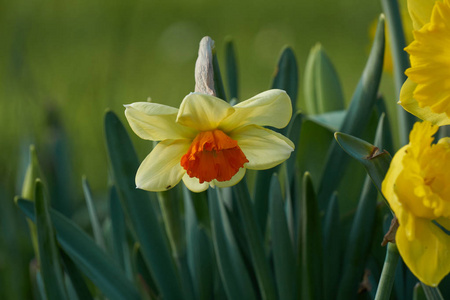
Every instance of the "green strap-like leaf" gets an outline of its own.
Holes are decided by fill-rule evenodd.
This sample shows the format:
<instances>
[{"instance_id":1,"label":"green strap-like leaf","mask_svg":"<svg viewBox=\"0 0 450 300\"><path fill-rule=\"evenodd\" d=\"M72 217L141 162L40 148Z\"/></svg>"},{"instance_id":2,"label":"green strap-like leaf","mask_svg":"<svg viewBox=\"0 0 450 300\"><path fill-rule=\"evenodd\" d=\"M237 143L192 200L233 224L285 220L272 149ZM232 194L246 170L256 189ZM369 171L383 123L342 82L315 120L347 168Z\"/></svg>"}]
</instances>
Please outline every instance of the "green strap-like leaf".
<instances>
[{"instance_id":1,"label":"green strap-like leaf","mask_svg":"<svg viewBox=\"0 0 450 300\"><path fill-rule=\"evenodd\" d=\"M83 190L86 202L88 212L94 236L94 239L99 246L103 249L105 249L105 243L101 227L100 228L100 223L97 216L94 205L91 190L89 184L85 176L83 176L82 181Z\"/></svg>"},{"instance_id":2,"label":"green strap-like leaf","mask_svg":"<svg viewBox=\"0 0 450 300\"><path fill-rule=\"evenodd\" d=\"M226 70L226 75L228 84L228 88L229 96L230 100L234 98L238 99L238 69L237 64L234 44L231 39L225 42L225 56L226 64L225 62Z\"/></svg>"},{"instance_id":3,"label":"green strap-like leaf","mask_svg":"<svg viewBox=\"0 0 450 300\"><path fill-rule=\"evenodd\" d=\"M116 263L112 260L97 246L93 240L76 225L66 217L54 210L50 209L50 216L55 229L58 241L62 248L71 258L85 275L102 291L104 295L111 299L139 299L138 292L131 282L126 278ZM33 220L35 219L34 208L33 203L27 200L18 198L17 204L27 217Z\"/></svg>"},{"instance_id":4,"label":"green strap-like leaf","mask_svg":"<svg viewBox=\"0 0 450 300\"><path fill-rule=\"evenodd\" d=\"M369 253L371 240L375 222L374 223L376 209L377 197L377 190L367 175L353 222L345 251L343 270L341 277L337 299L343 300L355 298L357 294L360 283L363 277L367 257Z\"/></svg>"},{"instance_id":5,"label":"green strap-like leaf","mask_svg":"<svg viewBox=\"0 0 450 300\"><path fill-rule=\"evenodd\" d=\"M213 293L214 277L214 262L212 244L210 239L206 233L205 228L199 224L193 204L191 194L185 186L184 189L184 200L186 228L187 255L189 268L192 275L192 279L196 295L196 299L211 299Z\"/></svg>"},{"instance_id":6,"label":"green strap-like leaf","mask_svg":"<svg viewBox=\"0 0 450 300\"><path fill-rule=\"evenodd\" d=\"M56 242L54 228L49 213L48 202L45 196L44 197L43 185L40 180L37 180L35 186L35 211L37 232L38 244L40 256L40 269L45 290L46 295L48 299L53 300L67 299L67 296L64 283L64 277L60 260L59 251Z\"/></svg>"},{"instance_id":7,"label":"green strap-like leaf","mask_svg":"<svg viewBox=\"0 0 450 300\"><path fill-rule=\"evenodd\" d=\"M298 109L296 107L298 92L298 80L299 82L297 62L293 51L289 46L283 49L280 57L278 63L272 83L272 88L285 90L291 99L292 103L292 107L294 112Z\"/></svg>"},{"instance_id":8,"label":"green strap-like leaf","mask_svg":"<svg viewBox=\"0 0 450 300\"><path fill-rule=\"evenodd\" d=\"M222 79L219 65L216 53L213 50L213 60L214 80L214 86L216 94L216 98L217 97L226 101L227 101L227 99L224 86Z\"/></svg>"},{"instance_id":9,"label":"green strap-like leaf","mask_svg":"<svg viewBox=\"0 0 450 300\"><path fill-rule=\"evenodd\" d=\"M298 299L296 286L298 279L295 266L296 264L296 259L294 255L294 249L289 231L283 202L281 189L278 177L275 173L272 178L270 189L270 208L269 212L270 226L270 233L272 244L274 263L274 268L278 294L278 299Z\"/></svg>"},{"instance_id":10,"label":"green strap-like leaf","mask_svg":"<svg viewBox=\"0 0 450 300\"><path fill-rule=\"evenodd\" d=\"M227 295L229 299L256 299L255 291L251 282L247 268L245 266L229 222L220 194L218 190L209 189L208 194L211 219L212 237L214 247L220 275Z\"/></svg>"},{"instance_id":11,"label":"green strap-like leaf","mask_svg":"<svg viewBox=\"0 0 450 300\"><path fill-rule=\"evenodd\" d=\"M391 158L390 154L362 140L347 134L336 132L335 137L340 146L352 157L362 163L378 190L381 192L381 184L389 168Z\"/></svg>"},{"instance_id":12,"label":"green strap-like leaf","mask_svg":"<svg viewBox=\"0 0 450 300\"><path fill-rule=\"evenodd\" d=\"M301 203L301 214L299 252L300 261L299 265L300 267L299 274L301 274L301 288L299 291L302 299L312 299L310 300L322 299L323 288L322 281L322 265L323 261L321 221L319 214L318 205L311 179L310 174L306 172L303 178L303 183Z\"/></svg>"},{"instance_id":13,"label":"green strap-like leaf","mask_svg":"<svg viewBox=\"0 0 450 300\"><path fill-rule=\"evenodd\" d=\"M336 299L338 288L339 279L341 278L341 241L341 233L339 206L337 193L334 193L331 198L324 218L323 239L323 278L324 286L323 299Z\"/></svg>"},{"instance_id":14,"label":"green strap-like leaf","mask_svg":"<svg viewBox=\"0 0 450 300\"><path fill-rule=\"evenodd\" d=\"M135 188L135 177L139 164L137 156L130 139L125 129L120 121L114 113L110 111L105 114L105 131L107 148L113 175L122 203L123 207L141 246L141 251L149 269L163 297L167 299L181 299L187 297L182 288L180 277L174 261L171 254L171 250L162 224L158 221L158 217L155 210L156 202L155 195Z\"/></svg>"},{"instance_id":15,"label":"green strap-like leaf","mask_svg":"<svg viewBox=\"0 0 450 300\"><path fill-rule=\"evenodd\" d=\"M250 196L248 190L246 180L241 180L238 184L233 187L233 190L241 218L242 223L252 262L256 275L262 298L265 299L275 299L276 295L273 279L270 270L269 265L266 259L263 244L262 234L258 225L252 208Z\"/></svg>"},{"instance_id":16,"label":"green strap-like leaf","mask_svg":"<svg viewBox=\"0 0 450 300\"><path fill-rule=\"evenodd\" d=\"M385 40L384 27L384 17L380 16L375 37L369 58L357 87L354 93L345 119L340 130L342 132L356 136L360 135L363 131L367 124L375 102L382 72L384 53ZM335 142L332 142L326 161L326 163L318 191L319 207L322 212L327 207L326 203L329 199L331 195L337 188L340 182L341 175L348 163L348 158Z\"/></svg>"},{"instance_id":17,"label":"green strap-like leaf","mask_svg":"<svg viewBox=\"0 0 450 300\"><path fill-rule=\"evenodd\" d=\"M386 15L390 41L393 65L396 92L395 103L398 100L401 88L406 79L405 70L410 67L409 59L408 55L405 51L406 44L401 16L398 1L394 0L381 0L383 10ZM405 145L408 143L409 133L412 129L416 119L413 115L408 112L401 106L397 104L397 117L400 136L400 145Z\"/></svg>"},{"instance_id":18,"label":"green strap-like leaf","mask_svg":"<svg viewBox=\"0 0 450 300\"><path fill-rule=\"evenodd\" d=\"M113 249L114 256L121 266L130 279L132 275L132 269L131 252L128 244L127 237L127 231L125 218L124 214L117 191L115 186L111 186L109 189L109 206L111 222L112 229L111 231L112 235L111 237Z\"/></svg>"},{"instance_id":19,"label":"green strap-like leaf","mask_svg":"<svg viewBox=\"0 0 450 300\"><path fill-rule=\"evenodd\" d=\"M305 103L308 114L320 114L332 111L343 110L345 106L344 98L340 81L336 71L330 59L320 44L316 44L311 50L308 57L305 69L304 85Z\"/></svg>"}]
</instances>

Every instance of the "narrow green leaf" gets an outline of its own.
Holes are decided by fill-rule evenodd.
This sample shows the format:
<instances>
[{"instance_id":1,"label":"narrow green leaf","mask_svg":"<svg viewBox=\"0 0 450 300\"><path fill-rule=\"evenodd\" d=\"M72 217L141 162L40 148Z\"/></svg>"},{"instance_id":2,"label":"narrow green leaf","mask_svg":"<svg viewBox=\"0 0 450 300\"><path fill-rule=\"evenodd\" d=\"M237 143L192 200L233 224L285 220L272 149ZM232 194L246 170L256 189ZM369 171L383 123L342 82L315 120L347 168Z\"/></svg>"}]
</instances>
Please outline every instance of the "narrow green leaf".
<instances>
[{"instance_id":1,"label":"narrow green leaf","mask_svg":"<svg viewBox=\"0 0 450 300\"><path fill-rule=\"evenodd\" d=\"M270 208L269 212L270 224L270 233L272 244L275 276L277 285L278 299L298 299L295 285L298 281L296 270L293 266L297 264L294 254L294 250L288 227L282 197L282 193L278 177L275 173L272 178L270 189Z\"/></svg>"},{"instance_id":2,"label":"narrow green leaf","mask_svg":"<svg viewBox=\"0 0 450 300\"><path fill-rule=\"evenodd\" d=\"M199 224L193 204L191 194L185 186L184 188L184 201L186 225L186 233L187 249L188 265L191 273L192 279L196 294L196 299L211 299L213 292L214 276L210 276L214 273L214 262L212 244L203 226Z\"/></svg>"},{"instance_id":3,"label":"narrow green leaf","mask_svg":"<svg viewBox=\"0 0 450 300\"><path fill-rule=\"evenodd\" d=\"M276 68L275 75L272 82L272 88L285 90L291 99L293 111L297 111L297 107L298 85L299 80L297 62L293 50L289 47L283 49Z\"/></svg>"},{"instance_id":4,"label":"narrow green leaf","mask_svg":"<svg viewBox=\"0 0 450 300\"><path fill-rule=\"evenodd\" d=\"M241 180L237 185L233 186L233 189L243 225L243 228L249 249L252 262L256 275L262 298L265 299L276 299L276 294L273 279L270 271L268 262L266 261L263 244L262 234L256 220L251 204L250 195L248 191L246 180Z\"/></svg>"},{"instance_id":5,"label":"narrow green leaf","mask_svg":"<svg viewBox=\"0 0 450 300\"><path fill-rule=\"evenodd\" d=\"M228 85L229 98L231 99L235 98L238 99L238 68L237 64L234 44L232 40L228 39L225 43L225 47L226 73Z\"/></svg>"},{"instance_id":6,"label":"narrow green leaf","mask_svg":"<svg viewBox=\"0 0 450 300\"><path fill-rule=\"evenodd\" d=\"M213 60L214 80L214 86L216 94L216 98L217 97L226 101L227 101L227 99L224 86L222 79L219 65L216 53L217 52L213 51Z\"/></svg>"},{"instance_id":7,"label":"narrow green leaf","mask_svg":"<svg viewBox=\"0 0 450 300\"><path fill-rule=\"evenodd\" d=\"M311 50L308 57L305 69L304 85L305 103L308 114L320 114L332 111L341 110L345 109L345 102L340 81L336 71L330 59L320 44L316 44Z\"/></svg>"},{"instance_id":8,"label":"narrow green leaf","mask_svg":"<svg viewBox=\"0 0 450 300\"><path fill-rule=\"evenodd\" d=\"M394 72L394 77L396 92L395 100L399 98L401 88L406 79L405 70L410 67L409 57L405 50L406 44L401 16L399 8L398 1L386 0L381 0L383 10L386 15L387 23L389 34ZM399 105L397 105L398 126L400 135L400 145L405 145L408 143L409 133L412 129L415 122L416 118L405 110Z\"/></svg>"},{"instance_id":9,"label":"narrow green leaf","mask_svg":"<svg viewBox=\"0 0 450 300\"><path fill-rule=\"evenodd\" d=\"M208 194L211 219L212 237L215 253L220 275L227 295L229 299L257 299L251 282L247 268L245 266L230 225L220 194L218 190L209 189Z\"/></svg>"},{"instance_id":10,"label":"narrow green leaf","mask_svg":"<svg viewBox=\"0 0 450 300\"><path fill-rule=\"evenodd\" d=\"M293 115L292 121L289 126L287 132L287 137L294 143L295 147L294 151L285 163L287 170L287 176L288 180L292 182L294 175L298 150L300 137L301 128L303 121L303 116L299 111Z\"/></svg>"},{"instance_id":11,"label":"narrow green leaf","mask_svg":"<svg viewBox=\"0 0 450 300\"><path fill-rule=\"evenodd\" d=\"M27 168L24 181L22 187L21 196L26 199L30 200L34 200L35 190L35 182L37 178L43 180L42 174L39 163L35 147L33 144L29 148L29 164Z\"/></svg>"},{"instance_id":12,"label":"narrow green leaf","mask_svg":"<svg viewBox=\"0 0 450 300\"><path fill-rule=\"evenodd\" d=\"M132 278L132 270L131 253L130 248L128 244L127 237L127 231L125 218L124 214L117 191L114 185L109 188L109 206L112 230L111 231L111 237L113 249L114 256L116 261L118 261L122 268L126 272L128 278Z\"/></svg>"},{"instance_id":13,"label":"narrow green leaf","mask_svg":"<svg viewBox=\"0 0 450 300\"><path fill-rule=\"evenodd\" d=\"M301 216L300 243L301 247L299 247L300 253L300 268L299 273L302 277L299 293L301 299L323 299L322 294L323 290L322 285L322 265L323 261L322 240L321 222L319 214L318 205L310 174L306 172L303 178L303 191L301 201Z\"/></svg>"},{"instance_id":14,"label":"narrow green leaf","mask_svg":"<svg viewBox=\"0 0 450 300\"><path fill-rule=\"evenodd\" d=\"M381 192L381 184L386 174L390 164L391 158L390 154L385 151L382 151L376 147L362 140L347 134L336 132L335 137L340 146L352 157L362 163L378 190Z\"/></svg>"},{"instance_id":15,"label":"narrow green leaf","mask_svg":"<svg viewBox=\"0 0 450 300\"><path fill-rule=\"evenodd\" d=\"M152 275L156 283L164 298L171 299L181 299L185 296L182 287L180 277L174 261L171 255L171 251L164 228L158 220L155 210L155 195L135 188L135 175L139 165L137 156L130 139L125 129L120 121L113 112L108 111L105 116L105 131L108 154L113 175L119 194L125 212L131 222L132 227L140 243L143 256Z\"/></svg>"},{"instance_id":16,"label":"narrow green leaf","mask_svg":"<svg viewBox=\"0 0 450 300\"><path fill-rule=\"evenodd\" d=\"M50 216L55 228L58 241L61 247L71 258L77 265L82 272L110 299L139 299L139 295L136 289L129 280L125 277L116 263L112 260L97 246L93 240L76 225L66 217L57 211L50 209ZM27 200L19 198L17 204L27 217L33 220L35 219L34 208L33 203Z\"/></svg>"},{"instance_id":17,"label":"narrow green leaf","mask_svg":"<svg viewBox=\"0 0 450 300\"><path fill-rule=\"evenodd\" d=\"M382 71L384 52L385 39L384 28L384 16L380 15L374 42L366 65L357 87L354 93L345 119L340 131L352 135L357 136L362 133L368 122L376 99ZM332 142L331 146L329 150L324 171L320 182L318 191L319 207L322 212L326 207L326 203L329 199L331 195L337 188L340 182L341 174L348 164L348 159L344 152L339 147L336 142Z\"/></svg>"},{"instance_id":18,"label":"narrow green leaf","mask_svg":"<svg viewBox=\"0 0 450 300\"><path fill-rule=\"evenodd\" d=\"M323 280L324 286L323 299L336 299L339 280L341 276L341 245L341 236L340 234L341 230L339 208L338 198L337 193L334 193L331 198L326 212L324 217L323 240Z\"/></svg>"},{"instance_id":19,"label":"narrow green leaf","mask_svg":"<svg viewBox=\"0 0 450 300\"><path fill-rule=\"evenodd\" d=\"M43 185L40 180L37 180L35 186L35 211L37 232L38 244L40 256L40 268L44 287L47 298L51 300L54 299L58 300L67 298L64 282L64 277L59 255L59 251L56 243L54 230L49 213L48 202L44 194Z\"/></svg>"},{"instance_id":20,"label":"narrow green leaf","mask_svg":"<svg viewBox=\"0 0 450 300\"><path fill-rule=\"evenodd\" d=\"M345 110L338 110L340 111L335 111L314 115L310 115L306 118L313 120L317 123L320 124L325 127L330 129L332 132L339 130L339 128L341 128L347 113L347 111Z\"/></svg>"},{"instance_id":21,"label":"narrow green leaf","mask_svg":"<svg viewBox=\"0 0 450 300\"><path fill-rule=\"evenodd\" d=\"M353 224L350 233L345 251L343 270L339 286L338 299L342 300L355 298L357 294L360 282L362 281L366 264L366 259L369 253L371 241L375 223L374 223L377 200L377 190L368 176L366 178L355 216L353 220Z\"/></svg>"},{"instance_id":22,"label":"narrow green leaf","mask_svg":"<svg viewBox=\"0 0 450 300\"><path fill-rule=\"evenodd\" d=\"M103 249L107 249L105 247L105 243L101 227L100 228L100 223L97 216L94 205L91 190L89 184L86 177L84 176L83 175L82 182L83 190L86 202L88 212L91 223L92 229L93 229L94 239L99 246Z\"/></svg>"},{"instance_id":23,"label":"narrow green leaf","mask_svg":"<svg viewBox=\"0 0 450 300\"><path fill-rule=\"evenodd\" d=\"M66 282L68 278L72 286L73 292L76 296L75 300L76 299L89 300L93 299L85 280L80 272L77 267L67 254L63 251L60 251L61 257L67 277L66 278ZM69 296L69 299L75 299Z\"/></svg>"}]
</instances>

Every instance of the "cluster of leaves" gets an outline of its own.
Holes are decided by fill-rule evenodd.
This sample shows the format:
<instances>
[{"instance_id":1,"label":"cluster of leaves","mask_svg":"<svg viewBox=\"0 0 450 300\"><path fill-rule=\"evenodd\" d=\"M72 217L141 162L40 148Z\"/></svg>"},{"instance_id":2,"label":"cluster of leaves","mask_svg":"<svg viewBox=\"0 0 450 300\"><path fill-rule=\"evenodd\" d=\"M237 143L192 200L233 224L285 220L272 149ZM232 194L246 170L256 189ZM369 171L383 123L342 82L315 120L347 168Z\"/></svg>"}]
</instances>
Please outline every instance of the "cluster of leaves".
<instances>
[{"instance_id":1,"label":"cluster of leaves","mask_svg":"<svg viewBox=\"0 0 450 300\"><path fill-rule=\"evenodd\" d=\"M280 167L255 173L232 188L210 190L196 195L179 185L167 192L153 193L135 189L134 180L139 161L126 129L115 114L109 110L105 115L104 126L112 180L108 198L110 230L104 232L101 228L87 180L82 181L94 239L74 222L50 206L45 186L41 180L36 159L32 159L23 195L15 200L29 221L39 265L36 277L37 289L44 299L92 299L101 296L111 299L374 299L382 268L385 250L379 245L391 214L386 206L377 202L379 188L390 161L390 154L379 149L393 149L384 101L377 93L382 72L384 48L384 18L380 18L376 35L368 61L349 106L345 109L339 80L330 60L319 45L310 54L304 76L305 99L309 114L296 112L287 128L283 132L297 145L294 154ZM282 52L271 87L285 89L292 99L295 112L298 92L298 70L293 50L287 48ZM225 46L225 56L228 91L222 83L218 60L214 57L215 83L218 97L232 101L238 98L237 67L232 42ZM424 291L404 265L399 266L394 289L396 299L420 298ZM374 140L374 146L355 137ZM362 163L370 176L366 176L358 161ZM352 161L341 147L356 159Z\"/></svg>"}]
</instances>

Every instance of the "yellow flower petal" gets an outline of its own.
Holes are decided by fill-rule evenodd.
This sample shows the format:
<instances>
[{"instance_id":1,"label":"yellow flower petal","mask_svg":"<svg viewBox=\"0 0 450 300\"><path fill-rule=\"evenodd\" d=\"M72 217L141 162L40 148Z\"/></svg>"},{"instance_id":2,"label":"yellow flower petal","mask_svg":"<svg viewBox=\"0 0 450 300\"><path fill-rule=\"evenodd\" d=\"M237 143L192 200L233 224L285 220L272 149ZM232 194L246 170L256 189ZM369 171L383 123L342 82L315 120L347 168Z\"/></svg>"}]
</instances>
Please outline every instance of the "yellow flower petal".
<instances>
[{"instance_id":1,"label":"yellow flower petal","mask_svg":"<svg viewBox=\"0 0 450 300\"><path fill-rule=\"evenodd\" d=\"M241 127L229 133L229 136L233 139L237 141L239 146L244 153L249 162L244 165L247 169L261 170L271 168L281 163L290 157L291 153L294 149L294 144L287 138L280 134L268 129L255 125L248 125L250 126Z\"/></svg>"},{"instance_id":2,"label":"yellow flower petal","mask_svg":"<svg viewBox=\"0 0 450 300\"><path fill-rule=\"evenodd\" d=\"M416 218L415 223L415 232L414 239L410 240L401 222L397 231L396 238L396 242L400 253L403 259L408 266L412 273L424 283L430 286L437 286L442 279L450 272L450 237L437 226L429 220Z\"/></svg>"},{"instance_id":3,"label":"yellow flower petal","mask_svg":"<svg viewBox=\"0 0 450 300\"><path fill-rule=\"evenodd\" d=\"M221 187L221 188L225 187L229 187L234 185L238 183L238 182L242 180L246 172L246 168L240 168L238 172L228 181L222 181L222 182L215 180L213 182L214 186Z\"/></svg>"},{"instance_id":4,"label":"yellow flower petal","mask_svg":"<svg viewBox=\"0 0 450 300\"><path fill-rule=\"evenodd\" d=\"M235 112L228 117L220 124L220 128L225 131L229 131L241 126L252 124L263 126L271 126L277 128L283 128L288 124L292 115L292 107L290 98L284 90L273 89L259 94L234 106Z\"/></svg>"},{"instance_id":5,"label":"yellow flower petal","mask_svg":"<svg viewBox=\"0 0 450 300\"><path fill-rule=\"evenodd\" d=\"M131 127L136 134L143 139L155 141L159 141L167 139L181 139L195 137L196 131L192 129L176 123L175 122L178 111L178 109L164 105L154 103L142 102L138 102L126 106L125 115Z\"/></svg>"},{"instance_id":6,"label":"yellow flower petal","mask_svg":"<svg viewBox=\"0 0 450 300\"><path fill-rule=\"evenodd\" d=\"M189 175L185 174L184 175L182 178L183 181L187 188L193 192L197 192L198 193L207 190L210 185L210 183L208 182L204 182L200 184L199 179L194 177L190 177Z\"/></svg>"},{"instance_id":7,"label":"yellow flower petal","mask_svg":"<svg viewBox=\"0 0 450 300\"><path fill-rule=\"evenodd\" d=\"M391 208L394 212L396 216L400 219L403 209L402 205L398 198L395 190L396 188L396 182L399 175L403 171L403 166L402 162L404 157L407 152L409 145L403 147L396 153L391 161L390 166L386 175L382 183L382 192L384 196L389 202Z\"/></svg>"},{"instance_id":8,"label":"yellow flower petal","mask_svg":"<svg viewBox=\"0 0 450 300\"><path fill-rule=\"evenodd\" d=\"M214 96L196 93L192 93L185 97L180 106L176 122L182 125L202 131L207 131L216 129L222 120L224 119L234 112L234 109L226 102Z\"/></svg>"},{"instance_id":9,"label":"yellow flower petal","mask_svg":"<svg viewBox=\"0 0 450 300\"><path fill-rule=\"evenodd\" d=\"M406 110L412 114L423 120L429 121L436 125L441 126L450 124L450 119L445 112L441 113L437 113L433 112L429 106L420 107L419 104L413 95L415 90L418 85L408 78L403 85L401 89L400 96L400 100L398 103Z\"/></svg>"},{"instance_id":10,"label":"yellow flower petal","mask_svg":"<svg viewBox=\"0 0 450 300\"><path fill-rule=\"evenodd\" d=\"M181 166L180 163L181 158L187 151L191 141L189 140L166 140L157 144L156 146L144 160L141 164L136 175L136 187L142 189L152 191L164 191L176 186L186 172Z\"/></svg>"},{"instance_id":11,"label":"yellow flower petal","mask_svg":"<svg viewBox=\"0 0 450 300\"><path fill-rule=\"evenodd\" d=\"M436 1L434 0L408 0L407 5L408 3L408 10L412 20L413 24L414 30L420 30L424 25L430 21L432 10L434 5Z\"/></svg>"}]
</instances>

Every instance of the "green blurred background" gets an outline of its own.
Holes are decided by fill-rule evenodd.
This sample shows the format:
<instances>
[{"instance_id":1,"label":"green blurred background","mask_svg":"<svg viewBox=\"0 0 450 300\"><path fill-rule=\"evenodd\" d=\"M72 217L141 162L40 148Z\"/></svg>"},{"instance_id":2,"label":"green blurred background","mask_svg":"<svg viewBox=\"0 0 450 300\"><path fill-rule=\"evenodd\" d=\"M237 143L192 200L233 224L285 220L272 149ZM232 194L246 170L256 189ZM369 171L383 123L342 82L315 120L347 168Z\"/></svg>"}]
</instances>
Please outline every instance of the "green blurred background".
<instances>
[{"instance_id":1,"label":"green blurred background","mask_svg":"<svg viewBox=\"0 0 450 300\"><path fill-rule=\"evenodd\" d=\"M379 1L338 0L284 1L126 1L122 0L76 1L49 0L45 1L3 0L0 12L0 57L1 61L0 78L0 134L2 149L0 159L1 192L0 209L2 237L0 241L0 291L8 284L11 293L0 292L0 298L20 299L29 296L27 270L32 254L23 220L12 204L14 194L18 194L25 170L28 145L33 142L49 179L55 178L58 185L67 185L71 193L61 197L67 197L66 214L74 215L83 200L81 186L81 175L86 175L96 195L100 195L107 189L107 158L103 136L103 116L106 108L111 108L124 120L122 104L147 100L150 96L152 101L177 106L194 87L194 66L200 39L207 34L215 40L219 62L223 62L223 45L227 37L233 38L239 65L240 96L242 100L268 89L280 51L286 44L292 47L298 60L300 75L300 104L302 96L302 74L310 48L318 42L322 44L334 63L341 80L348 102L364 67L370 45L369 28L382 10ZM391 76L385 73L382 86L388 101L394 102ZM144 157L151 147L151 142L139 140L133 135L140 157Z\"/></svg>"}]
</instances>

